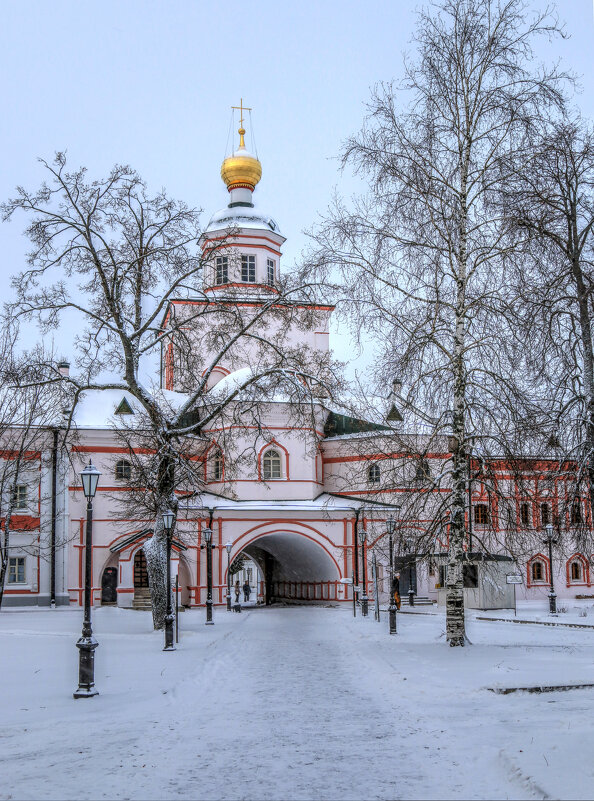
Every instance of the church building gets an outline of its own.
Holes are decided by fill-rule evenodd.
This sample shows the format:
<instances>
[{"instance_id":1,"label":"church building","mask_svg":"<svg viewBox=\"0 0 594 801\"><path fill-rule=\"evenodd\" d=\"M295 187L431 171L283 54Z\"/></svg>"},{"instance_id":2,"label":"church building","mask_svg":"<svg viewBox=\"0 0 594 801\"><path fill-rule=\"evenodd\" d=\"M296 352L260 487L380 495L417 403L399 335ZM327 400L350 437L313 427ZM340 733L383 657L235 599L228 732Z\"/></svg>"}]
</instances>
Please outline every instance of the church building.
<instances>
[{"instance_id":1,"label":"church building","mask_svg":"<svg viewBox=\"0 0 594 801\"><path fill-rule=\"evenodd\" d=\"M438 530L419 552L420 533L431 528L431 501L410 517L411 500L426 492L450 455L448 437L422 433L400 415L397 392L386 398L383 423L362 420L320 397L310 404L308 415L295 420L289 397L273 396L262 403L260 421L222 448L218 430L203 431L213 442L204 457L204 488L197 498L181 505L173 548L173 573L178 579L181 603L190 607L205 605L207 588L204 529L212 530L212 579L214 606L226 604L229 565L242 553L249 561L255 601L353 603L353 582L372 599L377 589L383 602L388 592L388 546L390 525L403 598L443 603L447 524ZM92 603L146 608L148 582L143 545L152 532L153 521L126 520L116 500L127 491L131 466L127 450L114 434L114 421L138 412L135 399L126 392L110 390L88 395L78 404L67 458L57 455L52 437L41 438L39 450L31 453L13 513L10 555L4 602L8 605L83 605L86 504L78 471L91 459L101 473L93 515ZM172 401L192 383L205 377L205 393L223 393L239 385L263 358L259 338L306 350L311 359L327 363L331 349L329 326L333 308L306 298L294 302L291 316L258 324L213 367L206 320L217 326L217 315L193 317L200 303L229 308L249 320L280 294L284 237L276 220L253 201L263 171L260 162L245 146L245 130L241 124L237 149L223 163L220 174L228 191L228 204L212 216L200 242L203 251L217 250L198 294L171 300L164 320L187 320L189 344L203 357L205 369L189 376L184 370L174 339L164 344L160 369L161 388ZM479 551L476 542L489 540L489 531L520 530L534 533L534 548L519 565L503 548L492 561L502 588L500 599L481 594L484 554L464 576L470 606L511 606L504 575L521 571L525 583L518 587L518 597L547 600L552 566L539 532L558 512L563 486L542 480L552 464L530 465L531 496L522 498L507 464L496 465L498 480L509 484L507 517L478 474L470 489L469 527L474 531L475 545L469 544L469 555ZM594 595L589 570L591 555L575 553L553 565L558 596ZM584 498L576 513L589 520L590 511Z\"/></svg>"}]
</instances>

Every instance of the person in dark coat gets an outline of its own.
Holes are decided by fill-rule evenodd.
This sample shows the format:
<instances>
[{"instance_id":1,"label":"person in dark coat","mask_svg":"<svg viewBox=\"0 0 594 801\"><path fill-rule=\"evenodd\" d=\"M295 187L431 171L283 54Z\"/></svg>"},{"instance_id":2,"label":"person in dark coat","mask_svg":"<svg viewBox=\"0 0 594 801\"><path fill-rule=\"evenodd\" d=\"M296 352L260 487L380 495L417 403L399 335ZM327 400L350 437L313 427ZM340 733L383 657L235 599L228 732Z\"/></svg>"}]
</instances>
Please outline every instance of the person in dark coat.
<instances>
[{"instance_id":1,"label":"person in dark coat","mask_svg":"<svg viewBox=\"0 0 594 801\"><path fill-rule=\"evenodd\" d=\"M243 586L244 600L244 602L249 602L250 595L251 591L250 583L246 580Z\"/></svg>"},{"instance_id":2,"label":"person in dark coat","mask_svg":"<svg viewBox=\"0 0 594 801\"><path fill-rule=\"evenodd\" d=\"M399 611L401 607L400 587L399 582L400 573L396 573L393 578L392 587L392 593L394 600L396 606Z\"/></svg>"},{"instance_id":3,"label":"person in dark coat","mask_svg":"<svg viewBox=\"0 0 594 801\"><path fill-rule=\"evenodd\" d=\"M239 602L241 587L239 579L238 578L234 585L235 597L235 602L239 604Z\"/></svg>"}]
</instances>

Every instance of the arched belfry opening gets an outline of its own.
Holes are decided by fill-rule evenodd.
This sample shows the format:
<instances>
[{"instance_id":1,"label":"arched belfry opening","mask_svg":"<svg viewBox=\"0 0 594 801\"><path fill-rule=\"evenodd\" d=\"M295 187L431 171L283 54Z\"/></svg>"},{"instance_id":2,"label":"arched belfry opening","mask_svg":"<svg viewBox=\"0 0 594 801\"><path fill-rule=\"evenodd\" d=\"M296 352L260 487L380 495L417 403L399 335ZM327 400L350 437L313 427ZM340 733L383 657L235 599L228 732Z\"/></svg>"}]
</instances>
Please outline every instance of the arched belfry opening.
<instances>
[{"instance_id":1,"label":"arched belfry opening","mask_svg":"<svg viewBox=\"0 0 594 801\"><path fill-rule=\"evenodd\" d=\"M267 604L280 601L325 601L338 600L338 587L341 576L336 561L331 555L319 542L303 534L289 531L283 531L262 535L243 548L243 552L258 565L264 579L264 600Z\"/></svg>"}]
</instances>

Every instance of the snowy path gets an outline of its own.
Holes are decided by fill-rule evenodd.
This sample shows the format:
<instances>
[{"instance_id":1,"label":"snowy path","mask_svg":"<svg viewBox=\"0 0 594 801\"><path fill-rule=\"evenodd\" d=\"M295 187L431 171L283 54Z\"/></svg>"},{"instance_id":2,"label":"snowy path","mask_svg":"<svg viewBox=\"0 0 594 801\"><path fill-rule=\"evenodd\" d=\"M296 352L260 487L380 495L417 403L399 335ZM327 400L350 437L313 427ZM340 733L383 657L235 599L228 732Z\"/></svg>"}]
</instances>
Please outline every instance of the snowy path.
<instances>
[{"instance_id":1,"label":"snowy path","mask_svg":"<svg viewBox=\"0 0 594 801\"><path fill-rule=\"evenodd\" d=\"M352 618L346 609L270 608L236 615L217 610L214 627L204 627L202 610L181 614L182 640L175 654L160 652L161 635L150 630L150 615L106 608L95 612L95 630L99 642L96 676L100 697L73 702L77 665L75 643L81 615L73 610L50 612L12 612L0 615L0 682L2 727L0 731L0 799L142 798L259 799L534 798L589 798L594 787L589 748L593 691L549 696L496 696L483 688L497 684L593 680L594 633L545 628L535 632L503 624L469 622L473 648L448 650L440 636L444 623L438 616L400 616L398 638L387 637L385 623Z\"/></svg>"}]
</instances>

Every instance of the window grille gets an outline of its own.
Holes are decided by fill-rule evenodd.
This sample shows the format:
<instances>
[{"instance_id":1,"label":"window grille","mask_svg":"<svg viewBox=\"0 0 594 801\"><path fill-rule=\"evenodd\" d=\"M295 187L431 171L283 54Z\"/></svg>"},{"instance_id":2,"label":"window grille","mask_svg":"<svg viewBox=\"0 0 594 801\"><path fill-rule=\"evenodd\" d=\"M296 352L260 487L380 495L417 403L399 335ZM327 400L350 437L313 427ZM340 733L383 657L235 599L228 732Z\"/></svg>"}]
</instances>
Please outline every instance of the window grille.
<instances>
[{"instance_id":1,"label":"window grille","mask_svg":"<svg viewBox=\"0 0 594 801\"><path fill-rule=\"evenodd\" d=\"M242 269L242 282L249 283L255 283L255 255L242 255L241 259Z\"/></svg>"},{"instance_id":2,"label":"window grille","mask_svg":"<svg viewBox=\"0 0 594 801\"><path fill-rule=\"evenodd\" d=\"M28 493L28 487L25 485L18 485L14 488L13 499L13 507L16 509L27 509Z\"/></svg>"},{"instance_id":3,"label":"window grille","mask_svg":"<svg viewBox=\"0 0 594 801\"><path fill-rule=\"evenodd\" d=\"M544 567L542 561L534 561L531 566L531 577L533 582L544 581Z\"/></svg>"},{"instance_id":4,"label":"window grille","mask_svg":"<svg viewBox=\"0 0 594 801\"><path fill-rule=\"evenodd\" d=\"M380 483L381 472L378 464L371 464L368 469L368 482L375 484Z\"/></svg>"},{"instance_id":5,"label":"window grille","mask_svg":"<svg viewBox=\"0 0 594 801\"><path fill-rule=\"evenodd\" d=\"M216 259L216 284L220 285L224 284L228 282L228 256L218 256Z\"/></svg>"},{"instance_id":6,"label":"window grille","mask_svg":"<svg viewBox=\"0 0 594 801\"><path fill-rule=\"evenodd\" d=\"M480 525L487 525L489 522L489 512L487 504L478 504L474 506L474 520L475 524Z\"/></svg>"},{"instance_id":7,"label":"window grille","mask_svg":"<svg viewBox=\"0 0 594 801\"><path fill-rule=\"evenodd\" d=\"M126 460L120 460L116 463L115 470L115 478L118 480L129 480L131 477L131 463Z\"/></svg>"},{"instance_id":8,"label":"window grille","mask_svg":"<svg viewBox=\"0 0 594 801\"><path fill-rule=\"evenodd\" d=\"M281 457L279 452L275 450L268 450L264 455L262 462L263 472L263 480L277 479L281 478Z\"/></svg>"},{"instance_id":9,"label":"window grille","mask_svg":"<svg viewBox=\"0 0 594 801\"><path fill-rule=\"evenodd\" d=\"M25 557L9 557L8 584L25 583L26 579L25 566Z\"/></svg>"}]
</instances>

